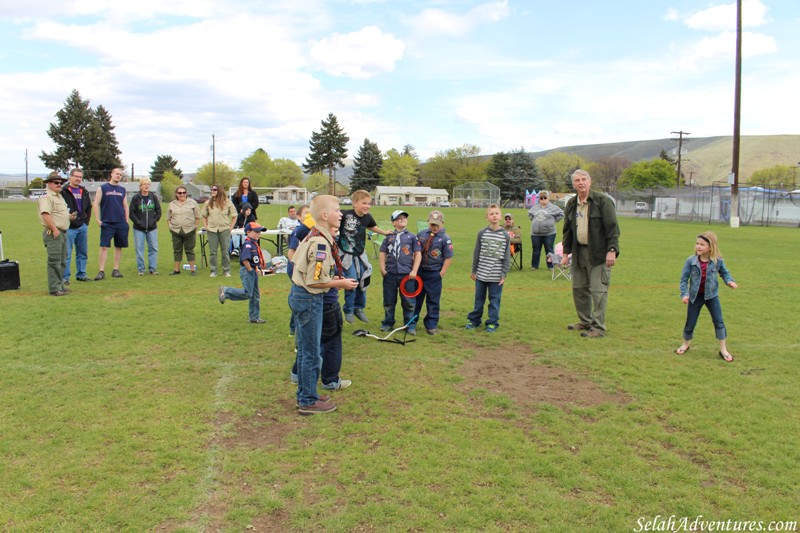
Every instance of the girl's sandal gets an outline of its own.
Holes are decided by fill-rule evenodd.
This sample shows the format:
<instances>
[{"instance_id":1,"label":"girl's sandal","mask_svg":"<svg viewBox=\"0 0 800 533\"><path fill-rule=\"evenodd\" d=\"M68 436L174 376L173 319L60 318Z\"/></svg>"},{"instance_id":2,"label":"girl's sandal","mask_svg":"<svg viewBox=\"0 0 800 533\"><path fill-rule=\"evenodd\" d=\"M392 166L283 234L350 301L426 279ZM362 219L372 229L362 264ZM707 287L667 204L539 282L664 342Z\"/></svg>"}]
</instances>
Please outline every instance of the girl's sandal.
<instances>
[{"instance_id":1,"label":"girl's sandal","mask_svg":"<svg viewBox=\"0 0 800 533\"><path fill-rule=\"evenodd\" d=\"M720 358L727 362L733 362L734 358L730 353L728 354L723 354L720 350L719 354Z\"/></svg>"},{"instance_id":2,"label":"girl's sandal","mask_svg":"<svg viewBox=\"0 0 800 533\"><path fill-rule=\"evenodd\" d=\"M675 354L682 355L689 351L690 350L690 346L688 346L685 348L684 348L681 346L674 351Z\"/></svg>"}]
</instances>

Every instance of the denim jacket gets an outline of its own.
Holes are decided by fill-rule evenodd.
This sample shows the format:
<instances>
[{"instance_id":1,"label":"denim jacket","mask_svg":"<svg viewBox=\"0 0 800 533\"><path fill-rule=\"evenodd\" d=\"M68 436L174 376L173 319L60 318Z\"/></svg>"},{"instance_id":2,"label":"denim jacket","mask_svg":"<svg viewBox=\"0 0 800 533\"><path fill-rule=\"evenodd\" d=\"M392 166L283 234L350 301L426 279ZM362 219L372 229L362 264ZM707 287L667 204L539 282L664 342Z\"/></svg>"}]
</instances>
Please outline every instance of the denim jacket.
<instances>
[{"instance_id":1,"label":"denim jacket","mask_svg":"<svg viewBox=\"0 0 800 533\"><path fill-rule=\"evenodd\" d=\"M687 258L681 275L680 286L681 297L688 296L693 304L698 294L700 281L702 274L699 257L696 254ZM726 285L734 280L726 267L722 258L715 260L710 260L707 267L705 288L704 295L705 300L713 299L718 296L718 275L722 277Z\"/></svg>"}]
</instances>

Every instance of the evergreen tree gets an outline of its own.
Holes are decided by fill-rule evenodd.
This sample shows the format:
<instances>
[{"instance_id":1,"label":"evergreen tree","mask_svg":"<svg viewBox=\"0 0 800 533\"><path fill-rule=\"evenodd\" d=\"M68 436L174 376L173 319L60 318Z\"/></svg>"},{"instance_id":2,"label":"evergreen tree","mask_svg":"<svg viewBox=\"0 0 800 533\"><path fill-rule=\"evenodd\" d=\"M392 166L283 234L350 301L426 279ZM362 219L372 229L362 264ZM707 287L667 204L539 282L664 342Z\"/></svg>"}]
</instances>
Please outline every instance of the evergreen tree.
<instances>
[{"instance_id":1,"label":"evergreen tree","mask_svg":"<svg viewBox=\"0 0 800 533\"><path fill-rule=\"evenodd\" d=\"M111 116L102 105L92 111L89 101L82 99L78 91L74 89L68 97L63 108L56 113L56 122L50 124L48 134L56 145L56 150L51 153L42 152L39 158L50 169L67 172L74 167L83 168L85 178L96 180L104 178L108 171L115 167L122 167L119 148L114 132Z\"/></svg>"},{"instance_id":2,"label":"evergreen tree","mask_svg":"<svg viewBox=\"0 0 800 533\"><path fill-rule=\"evenodd\" d=\"M151 181L158 182L162 181L165 172L169 171L180 180L184 177L181 169L177 167L178 163L171 155L159 155L151 167L150 172Z\"/></svg>"},{"instance_id":3,"label":"evergreen tree","mask_svg":"<svg viewBox=\"0 0 800 533\"><path fill-rule=\"evenodd\" d=\"M115 127L112 122L111 116L104 106L100 105L94 111L96 121L91 130L93 136L88 147L85 173L89 179L104 179L113 168L123 166L120 158L121 152L114 131Z\"/></svg>"},{"instance_id":4,"label":"evergreen tree","mask_svg":"<svg viewBox=\"0 0 800 533\"><path fill-rule=\"evenodd\" d=\"M334 172L336 166L344 167L344 160L348 154L346 146L349 138L340 126L336 117L333 113L329 113L328 117L321 122L321 129L319 133L313 131L310 141L310 152L303 166L304 171L308 173L327 172L329 181L329 194L334 194Z\"/></svg>"},{"instance_id":5,"label":"evergreen tree","mask_svg":"<svg viewBox=\"0 0 800 533\"><path fill-rule=\"evenodd\" d=\"M45 166L50 169L62 172L67 172L74 167L89 168L86 163L88 146L92 138L98 136L96 118L90 107L88 100L83 100L77 90L73 90L66 100L63 108L56 113L56 122L49 124L48 135L56 145L56 150L51 153L42 152L39 157Z\"/></svg>"},{"instance_id":6,"label":"evergreen tree","mask_svg":"<svg viewBox=\"0 0 800 533\"><path fill-rule=\"evenodd\" d=\"M351 193L360 189L371 191L381 183L380 171L383 165L383 158L377 143L372 142L366 137L363 144L359 149L358 154L354 160L354 171L350 181L350 189Z\"/></svg>"},{"instance_id":7,"label":"evergreen tree","mask_svg":"<svg viewBox=\"0 0 800 533\"><path fill-rule=\"evenodd\" d=\"M501 200L524 201L526 191L544 189L544 182L539 175L535 161L521 148L510 153L500 152L493 156L486 170L489 181L498 186L501 191Z\"/></svg>"}]
</instances>

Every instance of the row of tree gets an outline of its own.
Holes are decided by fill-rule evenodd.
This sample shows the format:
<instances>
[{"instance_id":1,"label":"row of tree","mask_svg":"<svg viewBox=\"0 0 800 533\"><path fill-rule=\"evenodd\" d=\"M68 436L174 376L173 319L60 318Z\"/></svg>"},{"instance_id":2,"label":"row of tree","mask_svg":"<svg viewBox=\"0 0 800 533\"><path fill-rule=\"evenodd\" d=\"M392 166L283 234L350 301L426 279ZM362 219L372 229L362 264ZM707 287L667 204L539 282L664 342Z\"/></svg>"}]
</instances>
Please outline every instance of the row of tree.
<instances>
[{"instance_id":1,"label":"row of tree","mask_svg":"<svg viewBox=\"0 0 800 533\"><path fill-rule=\"evenodd\" d=\"M350 191L360 189L373 190L377 186L412 186L421 185L452 191L455 186L470 182L489 181L500 188L502 200L522 199L526 191L548 189L556 192L571 191L571 175L578 167L590 171L595 187L604 191L676 186L675 164L663 150L658 159L633 163L623 158L609 157L590 162L574 154L554 152L535 159L522 148L489 156L482 155L480 147L469 144L438 152L423 164L411 145L382 152L377 143L366 138L355 156ZM195 182L201 184L218 183L226 187L234 186L242 176L248 176L255 187L282 187L288 185L303 185L310 190L334 192L336 168L344 168L349 138L334 114L330 113L321 123L320 131L312 132L309 144L309 154L302 167L287 159L274 159L261 147L242 160L237 170L225 163L207 163L196 170ZM48 168L64 172L74 167L83 168L88 179L103 179L111 169L122 165L111 116L103 106L92 108L89 101L82 99L78 91L73 90L47 131L57 147L53 153L41 153L40 158ZM171 155L159 155L150 169L151 180L164 182L162 188L167 191L180 184L184 174ZM779 176L787 176L787 168L764 169L764 181L777 182Z\"/></svg>"}]
</instances>

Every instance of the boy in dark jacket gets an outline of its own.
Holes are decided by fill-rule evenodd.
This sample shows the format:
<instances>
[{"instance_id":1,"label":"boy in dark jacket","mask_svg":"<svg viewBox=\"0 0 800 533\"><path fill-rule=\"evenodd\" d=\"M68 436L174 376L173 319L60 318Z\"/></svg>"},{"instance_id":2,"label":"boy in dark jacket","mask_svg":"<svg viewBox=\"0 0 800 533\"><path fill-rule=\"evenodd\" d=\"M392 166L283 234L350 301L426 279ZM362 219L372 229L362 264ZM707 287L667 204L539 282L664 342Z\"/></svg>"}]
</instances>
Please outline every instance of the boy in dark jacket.
<instances>
[{"instance_id":1,"label":"boy in dark jacket","mask_svg":"<svg viewBox=\"0 0 800 533\"><path fill-rule=\"evenodd\" d=\"M75 217L70 219L70 226L67 231L67 251L66 264L64 272L64 284L69 285L70 269L73 247L75 248L76 281L90 281L86 274L88 251L88 224L91 218L92 206L91 199L87 190L82 185L83 173L81 169L75 168L70 171L68 183L61 191L70 213L76 213Z\"/></svg>"},{"instance_id":2,"label":"boy in dark jacket","mask_svg":"<svg viewBox=\"0 0 800 533\"><path fill-rule=\"evenodd\" d=\"M253 213L253 209L249 202L246 202L241 205L237 219L234 225L234 229L244 228L248 223L257 221ZM241 244L245 238L239 234L232 234L231 239L231 247L230 256L239 256Z\"/></svg>"}]
</instances>

